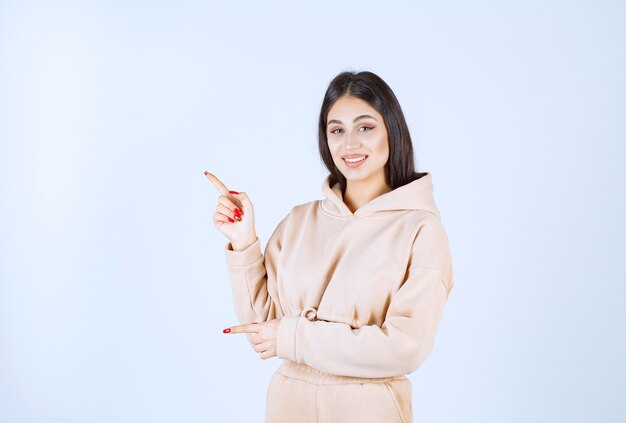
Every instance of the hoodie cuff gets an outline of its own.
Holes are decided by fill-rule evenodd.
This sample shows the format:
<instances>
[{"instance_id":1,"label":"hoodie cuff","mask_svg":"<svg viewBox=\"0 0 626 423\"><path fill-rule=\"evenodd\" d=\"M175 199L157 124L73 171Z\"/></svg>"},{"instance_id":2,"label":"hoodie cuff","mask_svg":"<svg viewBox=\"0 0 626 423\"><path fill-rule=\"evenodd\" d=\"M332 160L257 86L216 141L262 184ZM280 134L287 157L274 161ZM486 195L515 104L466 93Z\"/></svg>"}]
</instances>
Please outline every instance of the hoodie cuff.
<instances>
[{"instance_id":1,"label":"hoodie cuff","mask_svg":"<svg viewBox=\"0 0 626 423\"><path fill-rule=\"evenodd\" d=\"M299 362L296 352L296 337L298 322L304 317L298 316L285 316L280 320L277 337L277 356L280 358L287 359L295 362Z\"/></svg>"},{"instance_id":2,"label":"hoodie cuff","mask_svg":"<svg viewBox=\"0 0 626 423\"><path fill-rule=\"evenodd\" d=\"M227 265L230 267L245 267L255 262L262 257L262 254L260 246L260 240L258 236L254 243L253 243L243 250L237 251L233 250L231 242L227 242L224 249Z\"/></svg>"}]
</instances>

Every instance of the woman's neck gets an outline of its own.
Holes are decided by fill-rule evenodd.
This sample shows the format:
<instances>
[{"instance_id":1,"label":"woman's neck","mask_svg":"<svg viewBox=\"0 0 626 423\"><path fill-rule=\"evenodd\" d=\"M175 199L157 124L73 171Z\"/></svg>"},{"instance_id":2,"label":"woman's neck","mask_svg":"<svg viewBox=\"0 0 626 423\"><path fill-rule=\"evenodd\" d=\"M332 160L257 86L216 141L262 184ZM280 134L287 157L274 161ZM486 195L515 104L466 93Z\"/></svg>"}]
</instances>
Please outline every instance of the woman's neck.
<instances>
[{"instance_id":1,"label":"woman's neck","mask_svg":"<svg viewBox=\"0 0 626 423\"><path fill-rule=\"evenodd\" d=\"M387 184L383 174L382 176L373 176L367 179L361 180L346 180L347 186L343 198L344 202L349 209L353 213L365 204L377 197L393 190Z\"/></svg>"}]
</instances>

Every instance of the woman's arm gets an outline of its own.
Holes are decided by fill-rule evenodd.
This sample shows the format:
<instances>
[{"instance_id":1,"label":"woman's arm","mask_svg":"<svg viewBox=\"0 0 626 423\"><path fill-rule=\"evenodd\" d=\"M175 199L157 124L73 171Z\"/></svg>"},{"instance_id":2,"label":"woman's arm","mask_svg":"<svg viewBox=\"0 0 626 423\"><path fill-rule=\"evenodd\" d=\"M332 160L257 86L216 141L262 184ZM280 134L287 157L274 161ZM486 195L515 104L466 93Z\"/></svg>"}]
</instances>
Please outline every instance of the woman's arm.
<instances>
[{"instance_id":1,"label":"woman's arm","mask_svg":"<svg viewBox=\"0 0 626 423\"><path fill-rule=\"evenodd\" d=\"M384 377L410 373L418 368L431 352L444 307L453 285L452 268L446 233L442 225L436 220L421 228L413 244L407 278L392 299L382 326L369 325L354 329L349 324L319 320L311 321L302 316L284 317L280 323L277 341L277 357L292 360L331 374L360 377Z\"/></svg>"},{"instance_id":2,"label":"woman's arm","mask_svg":"<svg viewBox=\"0 0 626 423\"><path fill-rule=\"evenodd\" d=\"M261 253L260 242L259 238L246 248L240 251L233 250L230 242L227 243L224 249L233 296L233 303L235 311L240 323L263 322L273 319L279 319L284 316L284 312L281 308L277 290L276 275L277 260L282 246L282 236L288 215L281 220L268 240L264 254Z\"/></svg>"}]
</instances>

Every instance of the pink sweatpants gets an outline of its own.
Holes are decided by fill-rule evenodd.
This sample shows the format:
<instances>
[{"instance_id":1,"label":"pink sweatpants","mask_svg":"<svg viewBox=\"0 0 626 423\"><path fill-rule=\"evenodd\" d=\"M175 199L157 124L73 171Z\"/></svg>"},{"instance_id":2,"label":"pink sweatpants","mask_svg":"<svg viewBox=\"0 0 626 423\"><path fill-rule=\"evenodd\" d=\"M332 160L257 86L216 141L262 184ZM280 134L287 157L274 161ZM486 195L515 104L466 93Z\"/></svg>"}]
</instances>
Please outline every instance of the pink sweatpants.
<instances>
[{"instance_id":1,"label":"pink sweatpants","mask_svg":"<svg viewBox=\"0 0 626 423\"><path fill-rule=\"evenodd\" d=\"M404 375L381 378L359 378L333 375L321 372L309 366L284 359L282 364L271 378L267 391L265 423L412 423L412 386L410 380Z\"/></svg>"}]
</instances>

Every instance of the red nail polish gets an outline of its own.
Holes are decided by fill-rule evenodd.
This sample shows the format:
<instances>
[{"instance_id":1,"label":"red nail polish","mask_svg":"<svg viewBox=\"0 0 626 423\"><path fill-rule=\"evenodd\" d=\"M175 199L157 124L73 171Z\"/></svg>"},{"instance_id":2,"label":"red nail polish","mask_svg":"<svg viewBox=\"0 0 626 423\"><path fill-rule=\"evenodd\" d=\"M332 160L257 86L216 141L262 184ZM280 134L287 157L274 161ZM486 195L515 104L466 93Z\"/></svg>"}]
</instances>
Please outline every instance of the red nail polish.
<instances>
[{"instance_id":1,"label":"red nail polish","mask_svg":"<svg viewBox=\"0 0 626 423\"><path fill-rule=\"evenodd\" d=\"M204 171L204 175L208 175L208 171Z\"/></svg>"},{"instance_id":2,"label":"red nail polish","mask_svg":"<svg viewBox=\"0 0 626 423\"><path fill-rule=\"evenodd\" d=\"M235 213L241 215L242 213L240 209L239 208L235 208L234 211Z\"/></svg>"},{"instance_id":3,"label":"red nail polish","mask_svg":"<svg viewBox=\"0 0 626 423\"><path fill-rule=\"evenodd\" d=\"M232 224L234 221L232 218L228 217L228 219Z\"/></svg>"},{"instance_id":4,"label":"red nail polish","mask_svg":"<svg viewBox=\"0 0 626 423\"><path fill-rule=\"evenodd\" d=\"M239 192L235 191L229 191L229 193L234 194L239 194Z\"/></svg>"},{"instance_id":5,"label":"red nail polish","mask_svg":"<svg viewBox=\"0 0 626 423\"><path fill-rule=\"evenodd\" d=\"M224 328L223 333L230 333L231 331L231 329L229 328L225 329Z\"/></svg>"}]
</instances>

